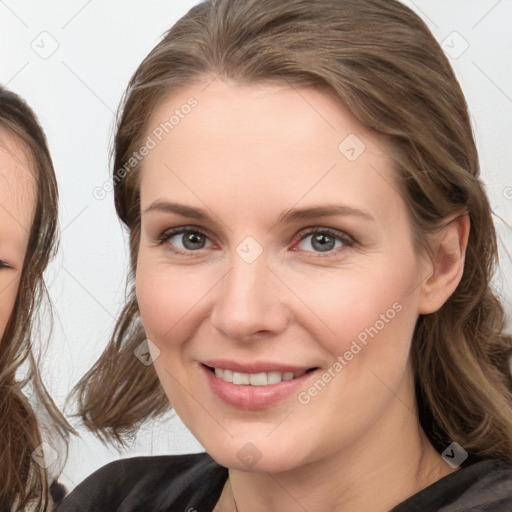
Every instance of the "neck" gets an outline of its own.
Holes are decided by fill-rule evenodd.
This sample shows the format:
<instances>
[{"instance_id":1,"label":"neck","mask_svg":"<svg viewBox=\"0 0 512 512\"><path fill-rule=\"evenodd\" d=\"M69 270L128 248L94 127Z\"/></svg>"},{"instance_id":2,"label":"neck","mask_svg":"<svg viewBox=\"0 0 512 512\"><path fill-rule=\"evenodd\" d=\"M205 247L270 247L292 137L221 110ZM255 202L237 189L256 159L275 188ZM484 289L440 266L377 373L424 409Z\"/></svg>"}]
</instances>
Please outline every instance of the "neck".
<instances>
[{"instance_id":1,"label":"neck","mask_svg":"<svg viewBox=\"0 0 512 512\"><path fill-rule=\"evenodd\" d=\"M260 472L248 472L230 469L228 481L214 512L275 512L285 510L306 510L310 512L321 512L328 510L359 512L386 512L412 495L453 471L442 459L430 443L419 425L414 398L409 403L413 406L407 407L400 399L395 398L386 412L372 428L354 442L315 461L287 471L278 473Z\"/></svg>"}]
</instances>

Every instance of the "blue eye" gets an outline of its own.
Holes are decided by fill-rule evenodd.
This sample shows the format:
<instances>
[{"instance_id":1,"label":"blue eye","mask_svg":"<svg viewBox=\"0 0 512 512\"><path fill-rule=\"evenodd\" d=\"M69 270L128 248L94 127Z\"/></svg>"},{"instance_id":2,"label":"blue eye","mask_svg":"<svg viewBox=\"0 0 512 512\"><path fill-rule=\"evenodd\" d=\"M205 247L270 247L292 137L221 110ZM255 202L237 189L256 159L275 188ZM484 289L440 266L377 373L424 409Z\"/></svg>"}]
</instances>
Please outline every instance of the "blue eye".
<instances>
[{"instance_id":1,"label":"blue eye","mask_svg":"<svg viewBox=\"0 0 512 512\"><path fill-rule=\"evenodd\" d=\"M336 250L344 246L350 246L354 244L354 241L347 235L329 229L321 228L301 235L300 241L296 246L298 250L310 252L317 252L324 253Z\"/></svg>"},{"instance_id":2,"label":"blue eye","mask_svg":"<svg viewBox=\"0 0 512 512\"><path fill-rule=\"evenodd\" d=\"M205 234L195 229L187 228L180 228L168 231L161 237L160 242L166 242L181 252L190 251L197 251L211 246L211 242Z\"/></svg>"},{"instance_id":3,"label":"blue eye","mask_svg":"<svg viewBox=\"0 0 512 512\"><path fill-rule=\"evenodd\" d=\"M326 256L332 253L336 253L345 246L352 246L356 243L350 236L342 232L328 228L310 228L309 231L298 234L295 238L296 243L292 250L296 250L309 253L325 254ZM211 248L215 245L203 231L191 226L192 227L181 227L170 229L161 234L158 240L159 245L166 245L172 251L181 255L185 255Z\"/></svg>"}]
</instances>

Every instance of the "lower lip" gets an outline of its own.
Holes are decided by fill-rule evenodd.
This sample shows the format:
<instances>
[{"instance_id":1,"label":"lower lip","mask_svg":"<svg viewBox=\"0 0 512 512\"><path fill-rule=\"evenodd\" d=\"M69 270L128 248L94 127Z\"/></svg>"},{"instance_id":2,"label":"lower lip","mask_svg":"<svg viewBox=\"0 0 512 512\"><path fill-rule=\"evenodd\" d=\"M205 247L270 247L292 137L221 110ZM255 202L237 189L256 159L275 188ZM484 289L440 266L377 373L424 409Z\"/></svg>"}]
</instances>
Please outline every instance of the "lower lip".
<instances>
[{"instance_id":1,"label":"lower lip","mask_svg":"<svg viewBox=\"0 0 512 512\"><path fill-rule=\"evenodd\" d=\"M263 386L239 385L227 382L217 376L210 370L206 366L201 364L201 370L203 371L212 390L224 403L237 408L249 410L255 410L268 407L284 399L305 386L305 382L311 378L316 372L316 370L307 373L298 378L273 384Z\"/></svg>"}]
</instances>

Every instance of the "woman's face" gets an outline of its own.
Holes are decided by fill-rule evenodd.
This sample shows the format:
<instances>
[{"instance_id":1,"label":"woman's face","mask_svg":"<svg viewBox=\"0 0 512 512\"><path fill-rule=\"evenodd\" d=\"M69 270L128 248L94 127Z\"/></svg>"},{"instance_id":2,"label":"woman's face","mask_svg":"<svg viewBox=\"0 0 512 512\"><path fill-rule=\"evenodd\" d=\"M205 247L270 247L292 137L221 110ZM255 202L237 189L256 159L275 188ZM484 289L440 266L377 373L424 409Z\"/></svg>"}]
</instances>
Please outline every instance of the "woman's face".
<instances>
[{"instance_id":1,"label":"woman's face","mask_svg":"<svg viewBox=\"0 0 512 512\"><path fill-rule=\"evenodd\" d=\"M159 378L172 406L206 450L223 465L242 469L285 470L319 460L371 437L379 428L391 431L410 414L414 399L409 350L414 326L422 307L422 268L414 250L406 208L395 180L384 140L363 127L335 98L317 90L274 85L238 85L217 81L190 87L171 97L154 112L145 144L150 147L142 163L141 192L142 227L136 278L137 299Z\"/></svg>"},{"instance_id":2,"label":"woman's face","mask_svg":"<svg viewBox=\"0 0 512 512\"><path fill-rule=\"evenodd\" d=\"M3 335L7 324L12 312L18 289L20 277L26 251L35 208L35 182L31 163L26 150L19 139L6 130L0 127L0 339Z\"/></svg>"},{"instance_id":3,"label":"woman's face","mask_svg":"<svg viewBox=\"0 0 512 512\"><path fill-rule=\"evenodd\" d=\"M2 337L12 312L18 291L19 281L27 247L35 206L35 183L31 161L25 148L19 139L4 128L0 128L0 274L0 338Z\"/></svg>"}]
</instances>

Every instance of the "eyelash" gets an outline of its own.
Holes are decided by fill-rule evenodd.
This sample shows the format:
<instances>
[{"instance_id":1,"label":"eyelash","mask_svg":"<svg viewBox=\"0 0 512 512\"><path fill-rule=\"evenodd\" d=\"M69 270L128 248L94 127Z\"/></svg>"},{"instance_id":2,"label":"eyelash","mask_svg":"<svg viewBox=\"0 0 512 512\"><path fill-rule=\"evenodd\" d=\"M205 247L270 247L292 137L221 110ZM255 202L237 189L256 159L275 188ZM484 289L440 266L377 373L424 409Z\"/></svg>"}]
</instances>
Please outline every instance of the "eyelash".
<instances>
[{"instance_id":1,"label":"eyelash","mask_svg":"<svg viewBox=\"0 0 512 512\"><path fill-rule=\"evenodd\" d=\"M308 255L308 257L328 257L336 254L348 247L354 246L356 242L351 236L343 232L331 228L321 227L314 227L312 228L306 228L300 232L293 238L292 243L295 245L311 236L320 234L323 235L327 235L341 242L342 246L338 248L323 252L319 251L302 251ZM300 251L296 248L293 248L294 251Z\"/></svg>"},{"instance_id":2,"label":"eyelash","mask_svg":"<svg viewBox=\"0 0 512 512\"><path fill-rule=\"evenodd\" d=\"M318 251L302 251L310 257L325 257L332 256L345 248L354 246L356 242L353 237L345 233L329 228L321 227L315 227L311 228L306 228L293 237L292 242L295 245L310 236L317 234L327 235L343 243L342 247L324 252ZM167 243L172 237L180 234L193 233L198 234L205 237L211 241L207 233L200 229L192 226L175 228L167 230L160 235L157 240L157 245L161 246ZM171 246L171 244L167 244L170 251L181 256L189 256L194 253L201 251L203 249L184 251ZM292 248L293 251L301 251L296 248ZM311 256L312 253L316 256Z\"/></svg>"},{"instance_id":3,"label":"eyelash","mask_svg":"<svg viewBox=\"0 0 512 512\"><path fill-rule=\"evenodd\" d=\"M10 264L3 260L0 260L0 269L5 268L14 268L14 266Z\"/></svg>"}]
</instances>

